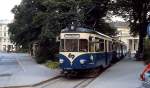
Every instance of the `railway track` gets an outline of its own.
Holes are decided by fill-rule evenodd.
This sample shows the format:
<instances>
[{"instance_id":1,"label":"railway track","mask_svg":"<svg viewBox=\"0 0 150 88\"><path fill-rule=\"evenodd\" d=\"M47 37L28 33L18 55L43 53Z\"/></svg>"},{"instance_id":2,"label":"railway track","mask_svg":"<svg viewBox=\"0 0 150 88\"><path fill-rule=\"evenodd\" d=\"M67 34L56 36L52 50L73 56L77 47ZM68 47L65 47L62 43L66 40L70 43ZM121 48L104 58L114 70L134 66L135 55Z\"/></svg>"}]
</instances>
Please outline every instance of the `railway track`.
<instances>
[{"instance_id":1,"label":"railway track","mask_svg":"<svg viewBox=\"0 0 150 88\"><path fill-rule=\"evenodd\" d=\"M63 75L55 79L49 81L43 84L38 86L34 86L33 88L84 88L93 81L94 81L95 78L100 75L107 69L113 65L115 64L113 64L104 69L100 71L98 70L95 72L93 72L94 74L90 74L90 75L94 75L95 76L91 76L79 77L81 76L77 77L69 77L67 78ZM96 74L94 73L98 73ZM85 73L84 75L86 75Z\"/></svg>"},{"instance_id":2,"label":"railway track","mask_svg":"<svg viewBox=\"0 0 150 88\"><path fill-rule=\"evenodd\" d=\"M86 87L89 83L93 81L95 78L72 78L70 79L62 77L58 77L58 78L52 80L39 86L32 87L35 88L82 88Z\"/></svg>"}]
</instances>

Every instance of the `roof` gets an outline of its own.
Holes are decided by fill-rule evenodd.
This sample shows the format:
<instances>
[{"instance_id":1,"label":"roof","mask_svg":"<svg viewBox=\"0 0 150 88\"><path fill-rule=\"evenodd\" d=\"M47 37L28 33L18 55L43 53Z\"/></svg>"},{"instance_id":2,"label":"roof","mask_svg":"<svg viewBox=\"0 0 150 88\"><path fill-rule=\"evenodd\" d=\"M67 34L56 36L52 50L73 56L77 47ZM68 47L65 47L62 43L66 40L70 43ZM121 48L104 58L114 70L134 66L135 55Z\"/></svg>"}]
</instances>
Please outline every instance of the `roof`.
<instances>
[{"instance_id":1,"label":"roof","mask_svg":"<svg viewBox=\"0 0 150 88\"><path fill-rule=\"evenodd\" d=\"M61 31L63 33L65 33L68 32L66 33L71 32L69 33L73 32L77 32L75 33L79 32L88 33L94 32L96 31L86 28L78 27L76 28L72 30L73 29L66 28Z\"/></svg>"},{"instance_id":2,"label":"roof","mask_svg":"<svg viewBox=\"0 0 150 88\"><path fill-rule=\"evenodd\" d=\"M8 20L0 20L0 24L2 25L6 25L11 22Z\"/></svg>"},{"instance_id":3,"label":"roof","mask_svg":"<svg viewBox=\"0 0 150 88\"><path fill-rule=\"evenodd\" d=\"M112 38L108 36L97 31L92 30L87 28L78 27L76 28L75 28L72 30L68 28L63 29L61 32L62 33L91 33L103 36L103 37Z\"/></svg>"}]
</instances>

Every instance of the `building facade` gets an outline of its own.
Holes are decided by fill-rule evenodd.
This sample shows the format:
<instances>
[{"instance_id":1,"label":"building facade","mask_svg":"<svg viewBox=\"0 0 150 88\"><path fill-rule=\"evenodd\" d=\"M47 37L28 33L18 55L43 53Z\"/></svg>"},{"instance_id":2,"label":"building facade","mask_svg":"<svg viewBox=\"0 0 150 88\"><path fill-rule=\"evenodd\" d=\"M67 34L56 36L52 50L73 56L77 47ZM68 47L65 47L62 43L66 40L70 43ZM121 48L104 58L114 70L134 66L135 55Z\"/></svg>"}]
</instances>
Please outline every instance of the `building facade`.
<instances>
[{"instance_id":1,"label":"building facade","mask_svg":"<svg viewBox=\"0 0 150 88\"><path fill-rule=\"evenodd\" d=\"M7 23L0 23L0 52L10 52L15 51L15 46L12 42L11 44L10 37L8 32L8 28Z\"/></svg>"},{"instance_id":2,"label":"building facade","mask_svg":"<svg viewBox=\"0 0 150 88\"><path fill-rule=\"evenodd\" d=\"M136 52L138 49L139 40L139 36L133 37L132 35L131 37L130 30L129 23L125 22L115 22L113 23L116 28L117 28L118 33L117 37L120 38L118 39L126 43L127 47L127 49L131 51L131 53L136 53Z\"/></svg>"}]
</instances>

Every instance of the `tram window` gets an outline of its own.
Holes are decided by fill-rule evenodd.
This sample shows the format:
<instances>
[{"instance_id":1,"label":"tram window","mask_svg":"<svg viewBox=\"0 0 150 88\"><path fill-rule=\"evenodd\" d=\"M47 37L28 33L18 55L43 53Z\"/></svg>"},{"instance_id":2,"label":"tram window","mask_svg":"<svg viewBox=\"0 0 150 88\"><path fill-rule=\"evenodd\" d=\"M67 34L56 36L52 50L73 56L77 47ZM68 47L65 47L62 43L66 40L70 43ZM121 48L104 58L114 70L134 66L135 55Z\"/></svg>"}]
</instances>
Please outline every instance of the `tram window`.
<instances>
[{"instance_id":1,"label":"tram window","mask_svg":"<svg viewBox=\"0 0 150 88\"><path fill-rule=\"evenodd\" d=\"M112 49L114 52L115 48L114 47L115 45L116 44L112 43Z\"/></svg>"},{"instance_id":2,"label":"tram window","mask_svg":"<svg viewBox=\"0 0 150 88\"><path fill-rule=\"evenodd\" d=\"M113 51L116 51L117 49L116 45L117 47L116 43L114 43L112 44L113 48Z\"/></svg>"},{"instance_id":3,"label":"tram window","mask_svg":"<svg viewBox=\"0 0 150 88\"><path fill-rule=\"evenodd\" d=\"M60 51L64 51L64 39L61 39L60 46Z\"/></svg>"},{"instance_id":4,"label":"tram window","mask_svg":"<svg viewBox=\"0 0 150 88\"><path fill-rule=\"evenodd\" d=\"M66 47L65 51L68 52L78 52L78 40L76 39L66 39L65 42L65 47L66 45L65 49Z\"/></svg>"},{"instance_id":5,"label":"tram window","mask_svg":"<svg viewBox=\"0 0 150 88\"><path fill-rule=\"evenodd\" d=\"M80 39L79 44L79 50L82 52L87 52L88 50L88 41L85 39Z\"/></svg>"},{"instance_id":6,"label":"tram window","mask_svg":"<svg viewBox=\"0 0 150 88\"><path fill-rule=\"evenodd\" d=\"M109 41L109 49L110 53L112 50L112 43L113 42Z\"/></svg>"},{"instance_id":7,"label":"tram window","mask_svg":"<svg viewBox=\"0 0 150 88\"><path fill-rule=\"evenodd\" d=\"M116 45L114 42L112 46L113 46L113 51L116 51L116 47L115 49Z\"/></svg>"},{"instance_id":8,"label":"tram window","mask_svg":"<svg viewBox=\"0 0 150 88\"><path fill-rule=\"evenodd\" d=\"M98 52L100 51L100 48L99 43L100 39L99 38L95 38L95 51Z\"/></svg>"},{"instance_id":9,"label":"tram window","mask_svg":"<svg viewBox=\"0 0 150 88\"><path fill-rule=\"evenodd\" d=\"M100 51L100 48L99 43L95 43L95 50L96 52Z\"/></svg>"},{"instance_id":10,"label":"tram window","mask_svg":"<svg viewBox=\"0 0 150 88\"><path fill-rule=\"evenodd\" d=\"M105 52L107 52L108 51L107 46L107 40L105 40Z\"/></svg>"},{"instance_id":11,"label":"tram window","mask_svg":"<svg viewBox=\"0 0 150 88\"><path fill-rule=\"evenodd\" d=\"M102 39L100 39L99 48L100 46L100 51L104 51L104 40Z\"/></svg>"}]
</instances>

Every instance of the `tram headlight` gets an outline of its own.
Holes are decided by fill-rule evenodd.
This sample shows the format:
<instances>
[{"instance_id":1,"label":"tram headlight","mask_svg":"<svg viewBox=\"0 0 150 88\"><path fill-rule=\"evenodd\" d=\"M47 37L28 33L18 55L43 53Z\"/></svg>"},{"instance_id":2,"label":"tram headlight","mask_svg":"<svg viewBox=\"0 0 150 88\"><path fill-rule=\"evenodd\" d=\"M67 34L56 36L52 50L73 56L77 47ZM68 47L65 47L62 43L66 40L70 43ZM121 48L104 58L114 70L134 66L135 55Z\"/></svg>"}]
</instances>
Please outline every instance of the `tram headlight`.
<instances>
[{"instance_id":1,"label":"tram headlight","mask_svg":"<svg viewBox=\"0 0 150 88\"><path fill-rule=\"evenodd\" d=\"M86 60L82 59L80 60L80 64L85 64Z\"/></svg>"},{"instance_id":2,"label":"tram headlight","mask_svg":"<svg viewBox=\"0 0 150 88\"><path fill-rule=\"evenodd\" d=\"M65 61L63 59L59 59L59 63L63 64L62 63Z\"/></svg>"}]
</instances>

